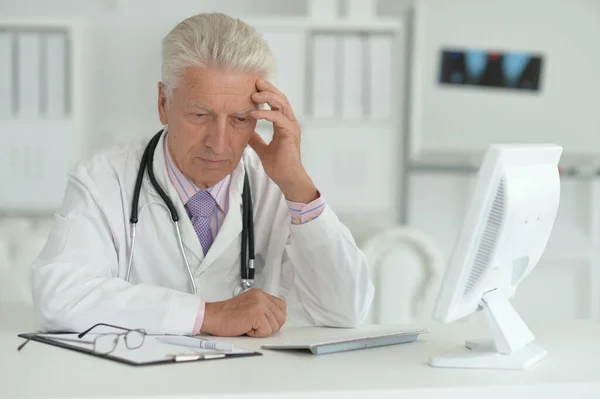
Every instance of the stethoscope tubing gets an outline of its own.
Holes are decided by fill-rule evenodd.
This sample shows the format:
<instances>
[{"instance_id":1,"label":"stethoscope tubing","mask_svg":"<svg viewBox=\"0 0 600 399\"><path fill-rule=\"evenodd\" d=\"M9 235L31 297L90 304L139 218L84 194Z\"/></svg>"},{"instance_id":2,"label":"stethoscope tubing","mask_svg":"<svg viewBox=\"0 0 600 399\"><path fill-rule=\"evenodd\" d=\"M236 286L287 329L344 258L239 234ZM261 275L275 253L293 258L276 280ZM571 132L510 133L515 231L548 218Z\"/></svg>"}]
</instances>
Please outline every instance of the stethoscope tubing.
<instances>
[{"instance_id":1,"label":"stethoscope tubing","mask_svg":"<svg viewBox=\"0 0 600 399\"><path fill-rule=\"evenodd\" d=\"M133 195L130 220L131 226L131 247L126 276L126 281L130 281L136 237L136 229L140 214L138 213L139 201L145 170L148 174L151 184L165 203L160 205L165 206L168 210L175 227L179 249L185 263L193 294L197 296L197 287L184 247L179 226L179 216L174 205L157 181L152 167L155 151L161 136L165 129L161 129L147 144L141 159ZM254 229L251 191L247 172L244 176L244 183L242 195L242 224L241 265L241 283L234 290L234 296L253 288L255 271Z\"/></svg>"}]
</instances>

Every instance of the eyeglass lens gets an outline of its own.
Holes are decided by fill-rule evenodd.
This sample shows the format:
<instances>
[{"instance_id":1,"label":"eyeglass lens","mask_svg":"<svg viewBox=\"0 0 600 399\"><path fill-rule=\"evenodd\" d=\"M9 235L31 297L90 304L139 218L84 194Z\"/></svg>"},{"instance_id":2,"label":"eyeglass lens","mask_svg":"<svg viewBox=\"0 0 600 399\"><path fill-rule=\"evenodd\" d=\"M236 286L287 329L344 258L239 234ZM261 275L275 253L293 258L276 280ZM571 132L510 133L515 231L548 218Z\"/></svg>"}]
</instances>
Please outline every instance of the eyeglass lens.
<instances>
[{"instance_id":1,"label":"eyeglass lens","mask_svg":"<svg viewBox=\"0 0 600 399\"><path fill-rule=\"evenodd\" d=\"M145 335L144 333L138 330L130 330L125 336L125 340L126 346L130 349L135 349L141 347L144 341Z\"/></svg>"},{"instance_id":2,"label":"eyeglass lens","mask_svg":"<svg viewBox=\"0 0 600 399\"><path fill-rule=\"evenodd\" d=\"M107 354L111 352L115 349L118 342L119 336L118 334L103 334L97 336L94 341L94 352L101 354Z\"/></svg>"}]
</instances>

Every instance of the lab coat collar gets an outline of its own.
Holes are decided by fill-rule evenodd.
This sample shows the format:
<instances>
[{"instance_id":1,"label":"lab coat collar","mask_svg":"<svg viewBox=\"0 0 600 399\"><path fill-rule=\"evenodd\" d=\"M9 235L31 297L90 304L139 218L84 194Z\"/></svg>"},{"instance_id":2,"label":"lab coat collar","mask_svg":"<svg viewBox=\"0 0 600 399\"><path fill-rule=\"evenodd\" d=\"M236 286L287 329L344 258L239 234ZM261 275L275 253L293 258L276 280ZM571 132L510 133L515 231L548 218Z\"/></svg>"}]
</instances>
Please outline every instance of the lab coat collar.
<instances>
[{"instance_id":1,"label":"lab coat collar","mask_svg":"<svg viewBox=\"0 0 600 399\"><path fill-rule=\"evenodd\" d=\"M245 167L242 157L236 169L232 172L230 185L229 200L229 208L222 225L212 245L200 267L203 270L211 265L231 244L233 240L240 241L238 239L242 230L242 196ZM236 245L235 249L239 254L242 247Z\"/></svg>"},{"instance_id":2,"label":"lab coat collar","mask_svg":"<svg viewBox=\"0 0 600 399\"><path fill-rule=\"evenodd\" d=\"M228 248L233 240L237 239L242 229L241 211L244 174L246 169L243 158L232 173L229 194L229 209L221 227L205 259L200 242L178 193L168 176L164 151L164 140L166 136L166 128L160 139L154 154L154 171L157 181L172 201L179 215L179 224L183 242L185 247L194 254L197 259L194 263L190 258L190 266L192 270L196 269L196 274L202 272ZM146 184L150 193L162 203L160 196L152 186L146 174Z\"/></svg>"}]
</instances>

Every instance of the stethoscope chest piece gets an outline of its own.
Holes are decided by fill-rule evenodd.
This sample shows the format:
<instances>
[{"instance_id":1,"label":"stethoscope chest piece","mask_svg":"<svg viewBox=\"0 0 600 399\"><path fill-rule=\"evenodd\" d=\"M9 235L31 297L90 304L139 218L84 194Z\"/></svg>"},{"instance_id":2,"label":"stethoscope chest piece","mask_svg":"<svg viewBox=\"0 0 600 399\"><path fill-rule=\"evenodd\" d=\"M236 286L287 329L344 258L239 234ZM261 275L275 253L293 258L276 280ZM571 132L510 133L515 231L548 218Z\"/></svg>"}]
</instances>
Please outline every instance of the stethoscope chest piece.
<instances>
[{"instance_id":1,"label":"stethoscope chest piece","mask_svg":"<svg viewBox=\"0 0 600 399\"><path fill-rule=\"evenodd\" d=\"M249 279L243 279L241 283L236 286L233 293L234 296L237 296L247 291L248 291L254 287L254 281Z\"/></svg>"}]
</instances>

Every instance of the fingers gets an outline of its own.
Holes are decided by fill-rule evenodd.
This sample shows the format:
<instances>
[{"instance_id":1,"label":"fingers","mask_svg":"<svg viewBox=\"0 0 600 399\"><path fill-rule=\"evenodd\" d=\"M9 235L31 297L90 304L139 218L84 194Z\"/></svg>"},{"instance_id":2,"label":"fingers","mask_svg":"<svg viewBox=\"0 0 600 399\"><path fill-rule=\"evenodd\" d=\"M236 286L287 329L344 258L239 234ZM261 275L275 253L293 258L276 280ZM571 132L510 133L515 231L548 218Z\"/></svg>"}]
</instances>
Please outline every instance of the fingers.
<instances>
[{"instance_id":1,"label":"fingers","mask_svg":"<svg viewBox=\"0 0 600 399\"><path fill-rule=\"evenodd\" d=\"M270 309L265 313L268 323L269 322L270 326L270 330L271 330L269 334L270 335L276 332L280 329L282 325L277 318L274 313L273 310L279 310L275 307L274 307Z\"/></svg>"},{"instance_id":2,"label":"fingers","mask_svg":"<svg viewBox=\"0 0 600 399\"><path fill-rule=\"evenodd\" d=\"M270 303L270 309L277 320L279 328L285 323L286 317L286 303L279 298L266 293L265 294Z\"/></svg>"},{"instance_id":3,"label":"fingers","mask_svg":"<svg viewBox=\"0 0 600 399\"><path fill-rule=\"evenodd\" d=\"M265 293L266 297L271 303L271 310L276 318L280 328L285 323L286 319L286 315L287 311L286 310L287 306L285 302L281 299L275 296Z\"/></svg>"},{"instance_id":4,"label":"fingers","mask_svg":"<svg viewBox=\"0 0 600 399\"><path fill-rule=\"evenodd\" d=\"M279 308L285 314L287 306L285 301L282 300L282 299L272 295L266 293L267 296L269 300Z\"/></svg>"},{"instance_id":5,"label":"fingers","mask_svg":"<svg viewBox=\"0 0 600 399\"><path fill-rule=\"evenodd\" d=\"M276 111L270 110L257 110L251 112L251 116L257 120L262 119L269 121L273 123L279 127L285 129L289 129L289 131L293 131L291 124L290 126L291 121L285 116L281 113Z\"/></svg>"},{"instance_id":6,"label":"fingers","mask_svg":"<svg viewBox=\"0 0 600 399\"><path fill-rule=\"evenodd\" d=\"M256 152L260 159L261 157L262 159L262 155L267 148L268 146L266 143L259 134L255 131L251 137L248 143L252 149Z\"/></svg>"},{"instance_id":7,"label":"fingers","mask_svg":"<svg viewBox=\"0 0 600 399\"><path fill-rule=\"evenodd\" d=\"M272 110L281 112L284 115L290 120L295 121L296 119L292 108L287 99L282 95L269 91L264 91L262 92L256 92L252 94L252 101L259 103L266 103L270 106Z\"/></svg>"},{"instance_id":8,"label":"fingers","mask_svg":"<svg viewBox=\"0 0 600 399\"><path fill-rule=\"evenodd\" d=\"M270 310L275 319L277 323L277 328L273 331L275 332L279 330L285 323L286 319L286 311L281 309L277 306L273 306Z\"/></svg>"},{"instance_id":9,"label":"fingers","mask_svg":"<svg viewBox=\"0 0 600 399\"><path fill-rule=\"evenodd\" d=\"M265 337L271 335L273 331L269 320L266 313L267 312L263 313L254 320L252 329L246 334L253 337Z\"/></svg>"},{"instance_id":10,"label":"fingers","mask_svg":"<svg viewBox=\"0 0 600 399\"><path fill-rule=\"evenodd\" d=\"M253 101L261 103L268 103L272 110L281 112L291 120L296 122L296 117L289 101L285 95L271 83L264 80L258 79L256 85L258 92L253 93L252 97Z\"/></svg>"},{"instance_id":11,"label":"fingers","mask_svg":"<svg viewBox=\"0 0 600 399\"><path fill-rule=\"evenodd\" d=\"M246 335L254 337L265 337L270 335L280 330L285 322L284 317L282 320L282 315L280 310L276 307L272 307L271 309L266 309L254 322L251 330L246 333Z\"/></svg>"},{"instance_id":12,"label":"fingers","mask_svg":"<svg viewBox=\"0 0 600 399\"><path fill-rule=\"evenodd\" d=\"M256 81L256 86L259 91L270 91L274 92L278 94L287 100L287 99L283 93L272 84L270 82L260 79Z\"/></svg>"},{"instance_id":13,"label":"fingers","mask_svg":"<svg viewBox=\"0 0 600 399\"><path fill-rule=\"evenodd\" d=\"M284 301L259 289L253 289L241 295L246 295L254 297L257 301L253 313L250 330L246 334L253 337L265 337L279 331L286 321L286 305Z\"/></svg>"}]
</instances>

